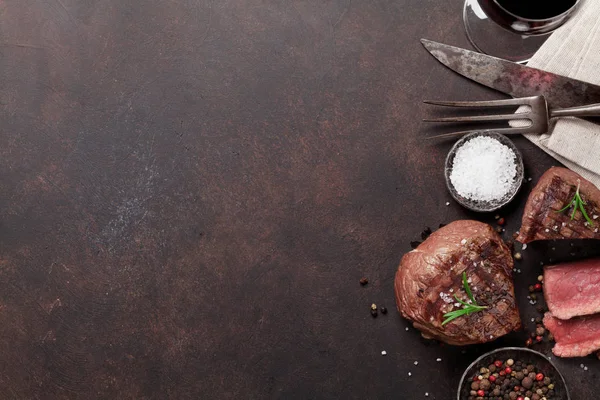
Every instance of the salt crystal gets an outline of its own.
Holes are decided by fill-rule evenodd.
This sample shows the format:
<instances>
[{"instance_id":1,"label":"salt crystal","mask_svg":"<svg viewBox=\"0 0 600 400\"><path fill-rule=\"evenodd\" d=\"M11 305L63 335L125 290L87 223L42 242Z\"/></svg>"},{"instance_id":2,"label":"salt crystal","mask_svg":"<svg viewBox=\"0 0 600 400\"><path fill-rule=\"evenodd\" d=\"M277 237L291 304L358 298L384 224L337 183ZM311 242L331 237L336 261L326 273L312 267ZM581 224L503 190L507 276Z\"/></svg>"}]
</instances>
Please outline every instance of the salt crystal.
<instances>
[{"instance_id":1,"label":"salt crystal","mask_svg":"<svg viewBox=\"0 0 600 400\"><path fill-rule=\"evenodd\" d=\"M545 229L545 232L548 233L549 231L549 229Z\"/></svg>"},{"instance_id":2,"label":"salt crystal","mask_svg":"<svg viewBox=\"0 0 600 400\"><path fill-rule=\"evenodd\" d=\"M441 362L443 360L441 358L437 358L436 360L437 362Z\"/></svg>"},{"instance_id":3,"label":"salt crystal","mask_svg":"<svg viewBox=\"0 0 600 400\"><path fill-rule=\"evenodd\" d=\"M416 361L415 360L414 365L418 365L418 361Z\"/></svg>"},{"instance_id":4,"label":"salt crystal","mask_svg":"<svg viewBox=\"0 0 600 400\"><path fill-rule=\"evenodd\" d=\"M514 183L517 174L516 163L516 155L513 150L496 139L491 137L479 136L467 141L456 151L450 175L451 183L459 194L469 199L479 201L487 201L500 200L509 193Z\"/></svg>"},{"instance_id":5,"label":"salt crystal","mask_svg":"<svg viewBox=\"0 0 600 400\"><path fill-rule=\"evenodd\" d=\"M409 328L407 327L404 329L407 331L409 331Z\"/></svg>"},{"instance_id":6,"label":"salt crystal","mask_svg":"<svg viewBox=\"0 0 600 400\"><path fill-rule=\"evenodd\" d=\"M530 182L531 180L532 182L532 178L530 176L527 180Z\"/></svg>"},{"instance_id":7,"label":"salt crystal","mask_svg":"<svg viewBox=\"0 0 600 400\"><path fill-rule=\"evenodd\" d=\"M448 206L450 205L450 202L447 202L445 203L447 207Z\"/></svg>"},{"instance_id":8,"label":"salt crystal","mask_svg":"<svg viewBox=\"0 0 600 400\"><path fill-rule=\"evenodd\" d=\"M527 244L523 244L522 246L522 250L525 250L527 248Z\"/></svg>"},{"instance_id":9,"label":"salt crystal","mask_svg":"<svg viewBox=\"0 0 600 400\"><path fill-rule=\"evenodd\" d=\"M595 220L599 218L599 216L597 215L593 215L592 219L593 218Z\"/></svg>"},{"instance_id":10,"label":"salt crystal","mask_svg":"<svg viewBox=\"0 0 600 400\"><path fill-rule=\"evenodd\" d=\"M584 370L587 371L588 369L587 365L586 367L585 365Z\"/></svg>"},{"instance_id":11,"label":"salt crystal","mask_svg":"<svg viewBox=\"0 0 600 400\"><path fill-rule=\"evenodd\" d=\"M467 240L466 239L462 239L461 242L462 246L463 245L467 243Z\"/></svg>"},{"instance_id":12,"label":"salt crystal","mask_svg":"<svg viewBox=\"0 0 600 400\"><path fill-rule=\"evenodd\" d=\"M584 368L584 364L580 364L580 368Z\"/></svg>"},{"instance_id":13,"label":"salt crystal","mask_svg":"<svg viewBox=\"0 0 600 400\"><path fill-rule=\"evenodd\" d=\"M425 392L425 397L428 397L429 395L429 393L427 392Z\"/></svg>"},{"instance_id":14,"label":"salt crystal","mask_svg":"<svg viewBox=\"0 0 600 400\"><path fill-rule=\"evenodd\" d=\"M412 374L411 372L408 372L408 373L409 378Z\"/></svg>"}]
</instances>

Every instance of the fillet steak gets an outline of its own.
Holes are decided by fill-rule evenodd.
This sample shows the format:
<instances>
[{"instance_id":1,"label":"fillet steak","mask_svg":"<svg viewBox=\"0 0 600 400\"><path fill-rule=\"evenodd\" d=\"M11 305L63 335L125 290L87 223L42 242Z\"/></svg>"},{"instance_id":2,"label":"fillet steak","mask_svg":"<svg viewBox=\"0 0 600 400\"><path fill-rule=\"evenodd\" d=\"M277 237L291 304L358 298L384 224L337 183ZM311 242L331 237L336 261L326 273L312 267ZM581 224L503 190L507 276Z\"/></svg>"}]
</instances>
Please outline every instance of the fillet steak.
<instances>
[{"instance_id":1,"label":"fillet steak","mask_svg":"<svg viewBox=\"0 0 600 400\"><path fill-rule=\"evenodd\" d=\"M593 259L575 262L565 263L554 266L549 266L544 268L544 296L549 309L553 316L560 319L565 320L578 316L588 315L600 312L600 259Z\"/></svg>"},{"instance_id":2,"label":"fillet steak","mask_svg":"<svg viewBox=\"0 0 600 400\"><path fill-rule=\"evenodd\" d=\"M412 321L415 328L419 329L425 338L434 338L453 345L464 345L491 341L521 327L521 323L515 300L512 276L513 260L510 250L490 225L475 221L462 220L450 223L432 234L414 250L404 255L397 270L394 282L397 307L402 316ZM462 308L455 295L463 301L470 302L461 279L465 271L473 295L477 304L489 308L467 315L463 315L442 326L444 314Z\"/></svg>"},{"instance_id":3,"label":"fillet steak","mask_svg":"<svg viewBox=\"0 0 600 400\"><path fill-rule=\"evenodd\" d=\"M600 349L600 313L590 316L573 318L568 320L561 320L554 317L551 312L545 314L543 322L545 326L554 336L556 343L552 351L556 356L563 357L579 357L586 356Z\"/></svg>"},{"instance_id":4,"label":"fillet steak","mask_svg":"<svg viewBox=\"0 0 600 400\"><path fill-rule=\"evenodd\" d=\"M600 234L599 230L600 220L596 220L600 214L600 190L578 174L566 168L553 167L544 173L528 198L522 219L522 225L517 240L522 243L526 243L537 240L575 238L587 239L591 238L600 239ZM575 195L578 185L581 198L585 203L584 208L592 223L588 223L580 210L576 210L572 220L573 206L561 211L559 211L568 206Z\"/></svg>"}]
</instances>

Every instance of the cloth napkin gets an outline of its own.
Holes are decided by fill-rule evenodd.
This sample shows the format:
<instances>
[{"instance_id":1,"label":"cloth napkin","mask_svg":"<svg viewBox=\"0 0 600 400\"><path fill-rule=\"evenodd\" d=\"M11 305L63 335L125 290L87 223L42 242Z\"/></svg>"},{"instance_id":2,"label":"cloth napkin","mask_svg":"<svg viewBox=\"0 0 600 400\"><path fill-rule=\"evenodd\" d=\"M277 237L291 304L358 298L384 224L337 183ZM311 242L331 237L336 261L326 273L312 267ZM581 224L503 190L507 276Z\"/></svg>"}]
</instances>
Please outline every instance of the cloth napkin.
<instances>
[{"instance_id":1,"label":"cloth napkin","mask_svg":"<svg viewBox=\"0 0 600 400\"><path fill-rule=\"evenodd\" d=\"M600 86L600 0L583 0L575 14L567 23L554 32L526 65L595 84ZM528 139L565 165L600 187L600 125L577 118L558 118L550 134L540 135L525 135Z\"/></svg>"}]
</instances>

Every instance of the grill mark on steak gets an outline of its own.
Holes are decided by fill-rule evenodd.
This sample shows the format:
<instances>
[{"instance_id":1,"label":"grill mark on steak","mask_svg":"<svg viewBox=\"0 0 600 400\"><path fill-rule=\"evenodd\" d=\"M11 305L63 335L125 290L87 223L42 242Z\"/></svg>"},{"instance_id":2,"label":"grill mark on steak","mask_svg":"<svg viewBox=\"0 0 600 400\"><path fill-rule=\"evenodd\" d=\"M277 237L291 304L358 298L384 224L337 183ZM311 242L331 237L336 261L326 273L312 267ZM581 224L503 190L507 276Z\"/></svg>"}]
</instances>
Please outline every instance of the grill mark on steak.
<instances>
[{"instance_id":1,"label":"grill mark on steak","mask_svg":"<svg viewBox=\"0 0 600 400\"><path fill-rule=\"evenodd\" d=\"M580 186L580 195L586 203L584 207L589 217L600 214L600 190L591 183L573 171L564 168L554 167L546 171L530 194L523 215L521 228L517 240L524 244L535 240L593 238L600 239L599 221L594 221L594 226L586 226L586 221L581 211L577 210L572 221L571 219L572 208L559 212L563 208L570 203L574 196L579 183Z\"/></svg>"}]
</instances>

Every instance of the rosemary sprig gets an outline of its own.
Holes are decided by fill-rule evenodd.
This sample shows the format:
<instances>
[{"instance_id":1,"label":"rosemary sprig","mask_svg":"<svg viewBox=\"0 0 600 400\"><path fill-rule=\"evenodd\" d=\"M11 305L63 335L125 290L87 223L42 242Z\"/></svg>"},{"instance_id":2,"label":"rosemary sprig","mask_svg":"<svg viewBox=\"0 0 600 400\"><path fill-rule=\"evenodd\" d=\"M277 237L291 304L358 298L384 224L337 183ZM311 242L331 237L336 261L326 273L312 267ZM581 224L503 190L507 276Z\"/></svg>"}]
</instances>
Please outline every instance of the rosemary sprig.
<instances>
[{"instance_id":1,"label":"rosemary sprig","mask_svg":"<svg viewBox=\"0 0 600 400\"><path fill-rule=\"evenodd\" d=\"M559 213L564 211L573 206L573 210L571 214L571 220L573 220L578 209L582 212L582 214L590 226L594 226L593 221L589 217L584 207L587 203L581 198L580 192L580 181L578 180L577 188L575 194L573 198L565 207L560 210L555 211Z\"/></svg>"},{"instance_id":2,"label":"rosemary sprig","mask_svg":"<svg viewBox=\"0 0 600 400\"><path fill-rule=\"evenodd\" d=\"M468 303L458 298L455 293L454 297L459 303L463 305L463 308L458 310L452 311L445 314L444 315L445 320L442 323L442 327L443 326L453 320L464 315L468 315L489 308L486 306L481 306L477 305L468 283L467 278L466 272L463 272L462 279L464 289L472 303Z\"/></svg>"}]
</instances>

